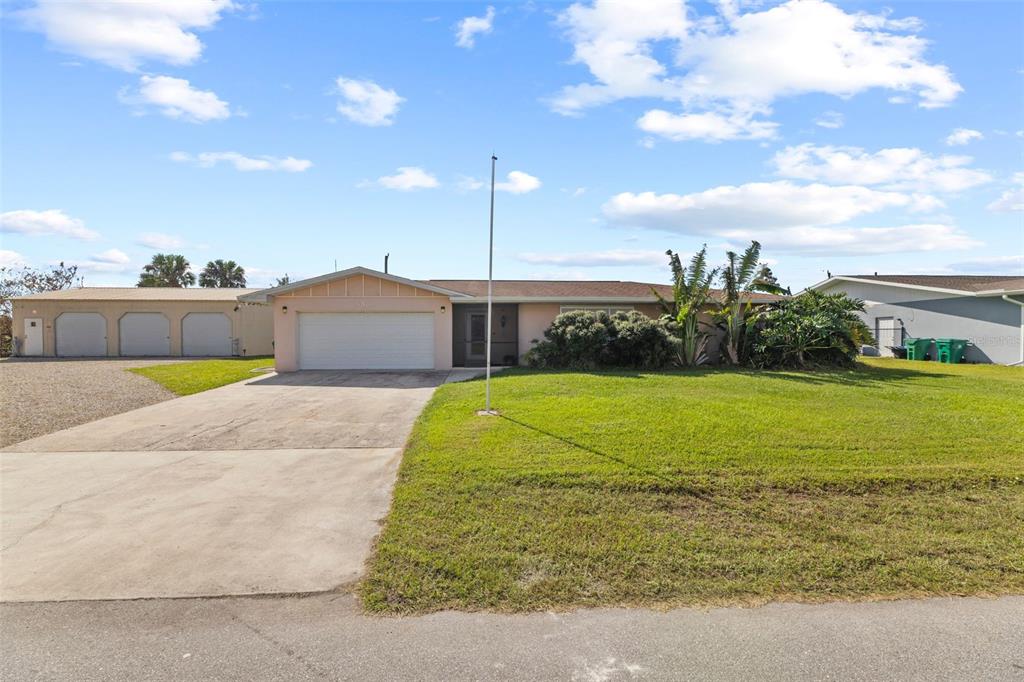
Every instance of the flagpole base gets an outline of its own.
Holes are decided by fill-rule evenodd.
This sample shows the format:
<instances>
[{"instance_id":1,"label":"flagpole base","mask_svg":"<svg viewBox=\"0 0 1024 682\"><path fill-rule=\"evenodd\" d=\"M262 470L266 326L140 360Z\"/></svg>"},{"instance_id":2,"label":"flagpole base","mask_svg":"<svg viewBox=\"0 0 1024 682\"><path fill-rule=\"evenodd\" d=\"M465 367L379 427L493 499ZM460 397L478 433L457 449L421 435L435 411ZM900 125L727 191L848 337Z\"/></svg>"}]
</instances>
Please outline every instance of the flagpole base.
<instances>
[{"instance_id":1,"label":"flagpole base","mask_svg":"<svg viewBox=\"0 0 1024 682\"><path fill-rule=\"evenodd\" d=\"M492 409L490 410L478 410L474 413L478 416L500 416L500 413L496 410Z\"/></svg>"}]
</instances>

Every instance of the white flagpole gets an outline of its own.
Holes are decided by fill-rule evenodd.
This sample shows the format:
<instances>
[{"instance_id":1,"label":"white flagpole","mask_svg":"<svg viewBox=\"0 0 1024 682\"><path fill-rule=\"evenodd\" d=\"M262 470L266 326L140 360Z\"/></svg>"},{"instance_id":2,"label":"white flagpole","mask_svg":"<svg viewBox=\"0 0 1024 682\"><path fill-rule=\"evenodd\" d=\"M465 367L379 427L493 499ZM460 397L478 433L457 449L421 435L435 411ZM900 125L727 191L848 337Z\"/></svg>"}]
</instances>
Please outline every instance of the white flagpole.
<instances>
[{"instance_id":1,"label":"white flagpole","mask_svg":"<svg viewBox=\"0 0 1024 682\"><path fill-rule=\"evenodd\" d=\"M495 169L497 157L492 153L491 159L492 163L490 207L489 252L487 313L486 318L486 389L485 412L491 413L491 391L490 386L491 364L492 314L493 280L493 252L494 230L494 203L495 181Z\"/></svg>"}]
</instances>

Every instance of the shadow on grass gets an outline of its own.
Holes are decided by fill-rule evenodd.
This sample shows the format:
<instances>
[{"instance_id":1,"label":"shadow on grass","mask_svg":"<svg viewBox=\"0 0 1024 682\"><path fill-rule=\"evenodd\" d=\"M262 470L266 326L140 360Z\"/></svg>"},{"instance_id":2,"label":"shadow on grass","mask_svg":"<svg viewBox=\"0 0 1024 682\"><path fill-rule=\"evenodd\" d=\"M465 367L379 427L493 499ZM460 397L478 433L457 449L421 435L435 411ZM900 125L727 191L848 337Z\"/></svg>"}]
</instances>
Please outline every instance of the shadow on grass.
<instances>
[{"instance_id":1,"label":"shadow on grass","mask_svg":"<svg viewBox=\"0 0 1024 682\"><path fill-rule=\"evenodd\" d=\"M572 447L615 463L623 467L650 477L663 483L669 490L698 498L704 501L711 502L710 497L695 487L684 484L679 479L668 476L650 468L628 461L620 457L607 453L544 429L540 428L501 413L500 418L532 431L554 439Z\"/></svg>"},{"instance_id":2,"label":"shadow on grass","mask_svg":"<svg viewBox=\"0 0 1024 682\"><path fill-rule=\"evenodd\" d=\"M504 376L549 376L558 375L624 378L639 380L648 380L660 377L701 378L716 375L735 375L757 379L777 379L815 385L869 386L925 378L945 379L952 375L930 371L930 367L876 367L858 363L855 367L844 369L756 369L748 367L714 366L703 366L695 368L662 370L642 370L615 368L594 370L514 368L506 372Z\"/></svg>"}]
</instances>

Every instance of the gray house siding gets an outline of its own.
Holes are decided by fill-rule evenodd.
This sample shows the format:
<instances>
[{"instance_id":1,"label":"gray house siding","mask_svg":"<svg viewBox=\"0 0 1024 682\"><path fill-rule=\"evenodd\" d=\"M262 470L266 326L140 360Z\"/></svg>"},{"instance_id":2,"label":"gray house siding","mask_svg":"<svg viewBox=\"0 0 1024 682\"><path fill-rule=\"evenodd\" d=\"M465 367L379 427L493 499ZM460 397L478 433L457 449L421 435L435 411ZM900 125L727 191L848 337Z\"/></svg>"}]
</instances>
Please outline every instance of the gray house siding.
<instances>
[{"instance_id":1,"label":"gray house siding","mask_svg":"<svg viewBox=\"0 0 1024 682\"><path fill-rule=\"evenodd\" d=\"M965 338L971 342L965 357L967 362L1010 364L1020 361L1021 325L1021 308L996 296L975 297L869 283L835 281L821 288L824 293L842 292L866 302L866 312L861 316L872 331L887 326L889 317L893 320L898 336L900 332L906 337ZM883 355L890 354L886 348L879 348Z\"/></svg>"}]
</instances>

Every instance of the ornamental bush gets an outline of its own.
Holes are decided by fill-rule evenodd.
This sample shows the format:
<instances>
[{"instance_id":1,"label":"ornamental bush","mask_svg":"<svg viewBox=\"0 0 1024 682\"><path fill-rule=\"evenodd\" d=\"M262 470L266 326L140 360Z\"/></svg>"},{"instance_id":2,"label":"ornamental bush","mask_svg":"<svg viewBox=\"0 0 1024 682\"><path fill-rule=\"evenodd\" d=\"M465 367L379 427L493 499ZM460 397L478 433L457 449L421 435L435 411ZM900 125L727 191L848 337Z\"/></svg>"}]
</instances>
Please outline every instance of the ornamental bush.
<instances>
[{"instance_id":1,"label":"ornamental bush","mask_svg":"<svg viewBox=\"0 0 1024 682\"><path fill-rule=\"evenodd\" d=\"M758 368L775 368L848 367L854 365L865 334L870 338L870 333L856 313L864 310L863 302L840 294L825 295L812 290L799 296L774 303L759 310L747 327L749 363Z\"/></svg>"},{"instance_id":2,"label":"ornamental bush","mask_svg":"<svg viewBox=\"0 0 1024 682\"><path fill-rule=\"evenodd\" d=\"M541 368L595 369L603 367L623 367L653 369L664 367L670 363L676 352L673 338L660 320L653 320L639 312L617 313L611 316L602 311L571 311L559 315L544 333L544 340L538 342L525 356L529 366Z\"/></svg>"},{"instance_id":3,"label":"ornamental bush","mask_svg":"<svg viewBox=\"0 0 1024 682\"><path fill-rule=\"evenodd\" d=\"M652 319L640 312L632 311L617 313L611 316L608 327L609 337L602 362L606 366L651 369L663 368L671 364L677 353L677 340L670 332L665 322L659 319Z\"/></svg>"}]
</instances>

